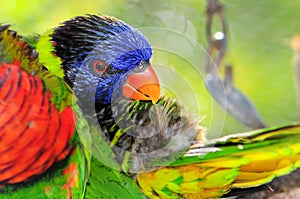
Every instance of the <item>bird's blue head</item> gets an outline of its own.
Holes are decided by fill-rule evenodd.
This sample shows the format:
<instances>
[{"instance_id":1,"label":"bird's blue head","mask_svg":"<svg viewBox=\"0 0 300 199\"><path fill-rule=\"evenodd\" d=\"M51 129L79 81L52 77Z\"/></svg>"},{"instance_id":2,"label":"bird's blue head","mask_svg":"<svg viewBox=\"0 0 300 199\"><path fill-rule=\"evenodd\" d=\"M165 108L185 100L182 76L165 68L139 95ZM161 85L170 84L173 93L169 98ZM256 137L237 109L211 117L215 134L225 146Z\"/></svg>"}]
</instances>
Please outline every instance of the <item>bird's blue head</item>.
<instances>
[{"instance_id":1,"label":"bird's blue head","mask_svg":"<svg viewBox=\"0 0 300 199\"><path fill-rule=\"evenodd\" d=\"M159 85L157 77L150 64L150 59L152 55L152 50L150 44L140 32L121 21L113 17L103 16L89 15L77 17L65 22L60 27L56 28L52 36L52 41L55 46L55 54L61 58L65 74L65 80L73 89L78 98L84 103L89 103L95 101L103 105L109 104L113 99L123 96L141 100L151 100L157 102L159 95Z\"/></svg>"}]
</instances>

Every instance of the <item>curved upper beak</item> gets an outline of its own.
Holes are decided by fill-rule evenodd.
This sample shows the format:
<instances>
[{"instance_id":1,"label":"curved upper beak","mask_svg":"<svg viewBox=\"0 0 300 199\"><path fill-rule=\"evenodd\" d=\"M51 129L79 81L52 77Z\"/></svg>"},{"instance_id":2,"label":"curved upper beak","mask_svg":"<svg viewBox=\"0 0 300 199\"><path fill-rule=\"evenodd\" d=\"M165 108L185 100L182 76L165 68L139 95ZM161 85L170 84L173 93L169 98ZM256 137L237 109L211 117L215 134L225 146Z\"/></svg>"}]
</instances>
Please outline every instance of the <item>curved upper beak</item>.
<instances>
[{"instance_id":1,"label":"curved upper beak","mask_svg":"<svg viewBox=\"0 0 300 199\"><path fill-rule=\"evenodd\" d=\"M124 85L123 88L122 93L123 91L123 96L133 99L138 100L151 100L154 105L158 100L160 95L160 87L158 79L156 74L151 66L149 64L146 69L140 72L135 72L128 76L127 80Z\"/></svg>"}]
</instances>

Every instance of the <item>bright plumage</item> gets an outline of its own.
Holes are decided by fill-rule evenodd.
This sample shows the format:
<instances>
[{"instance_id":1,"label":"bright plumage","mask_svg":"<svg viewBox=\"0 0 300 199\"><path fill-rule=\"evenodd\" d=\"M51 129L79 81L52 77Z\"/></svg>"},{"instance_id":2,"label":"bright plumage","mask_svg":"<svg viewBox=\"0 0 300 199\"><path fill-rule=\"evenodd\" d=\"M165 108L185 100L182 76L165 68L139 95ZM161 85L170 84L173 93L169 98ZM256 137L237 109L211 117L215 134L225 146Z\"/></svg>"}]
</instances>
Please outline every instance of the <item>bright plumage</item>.
<instances>
[{"instance_id":1,"label":"bright plumage","mask_svg":"<svg viewBox=\"0 0 300 199\"><path fill-rule=\"evenodd\" d=\"M277 128L272 128L234 135L220 138L216 140L210 140L201 144L194 145L190 149L184 156L173 162L170 166L154 172L138 174L137 178L140 185L146 194L154 198L217 198L228 192L233 188L246 188L255 187L270 182L276 177L288 174L300 166L300 128L298 124L294 126L288 126Z\"/></svg>"},{"instance_id":2,"label":"bright plumage","mask_svg":"<svg viewBox=\"0 0 300 199\"><path fill-rule=\"evenodd\" d=\"M42 65L38 61L38 54L24 42L22 42L20 37L14 31L8 30L9 26L0 26L0 123L0 187L1 198L34 198L38 197L43 198L58 196L62 198L78 197L82 195L84 190L85 166L85 160L82 149L79 146L78 139L75 132L75 124L76 118L72 109L72 93L69 87L59 78L49 72L44 70Z\"/></svg>"},{"instance_id":3,"label":"bright plumage","mask_svg":"<svg viewBox=\"0 0 300 199\"><path fill-rule=\"evenodd\" d=\"M300 141L300 129L298 125L251 132L207 141L199 140L195 141L193 137L201 135L202 129L198 125L199 121L183 110L177 102L163 97L158 100L159 89L157 79L150 66L151 48L149 44L142 34L123 22L111 17L90 15L75 18L65 22L59 27L41 37L36 46L40 54L41 59L47 68L63 78L72 88L79 101L83 116L89 124L89 131L80 131L82 141L95 157L92 161L90 181L87 191L86 198L144 198L137 186L150 198L217 198L229 192L231 188L241 188L254 187L271 181L274 177L284 175L299 167ZM128 99L123 99L122 95L138 100L147 101L135 101ZM138 175L124 174L137 171ZM50 63L59 63L55 67ZM42 49L49 49L51 54L47 51Z\"/></svg>"}]
</instances>

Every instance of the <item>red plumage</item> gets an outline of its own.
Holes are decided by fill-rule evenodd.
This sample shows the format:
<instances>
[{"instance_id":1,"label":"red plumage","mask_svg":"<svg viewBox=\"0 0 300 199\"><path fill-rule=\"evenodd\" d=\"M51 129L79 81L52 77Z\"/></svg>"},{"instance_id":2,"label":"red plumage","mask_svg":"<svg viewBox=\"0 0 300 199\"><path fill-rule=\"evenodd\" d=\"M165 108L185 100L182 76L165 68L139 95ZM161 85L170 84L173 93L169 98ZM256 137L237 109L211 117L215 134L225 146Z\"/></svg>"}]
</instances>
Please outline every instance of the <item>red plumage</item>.
<instances>
[{"instance_id":1,"label":"red plumage","mask_svg":"<svg viewBox=\"0 0 300 199\"><path fill-rule=\"evenodd\" d=\"M56 162L66 158L73 148L70 141L75 130L75 123L72 109L69 106L60 113L51 102L51 98L52 94L45 88L42 81L38 76L29 74L20 67L20 61L14 61L13 65L2 63L0 66L0 184L4 185L17 183L25 181L44 172Z\"/></svg>"}]
</instances>

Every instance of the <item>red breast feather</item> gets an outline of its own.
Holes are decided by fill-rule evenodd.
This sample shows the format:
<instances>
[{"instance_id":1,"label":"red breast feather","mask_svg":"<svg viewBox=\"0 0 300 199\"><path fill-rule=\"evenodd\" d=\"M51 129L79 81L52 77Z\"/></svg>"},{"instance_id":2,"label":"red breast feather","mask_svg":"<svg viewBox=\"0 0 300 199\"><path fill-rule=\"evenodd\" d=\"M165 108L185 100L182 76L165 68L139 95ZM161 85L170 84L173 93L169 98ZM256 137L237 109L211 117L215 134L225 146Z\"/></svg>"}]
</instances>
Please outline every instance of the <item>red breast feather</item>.
<instances>
[{"instance_id":1,"label":"red breast feather","mask_svg":"<svg viewBox=\"0 0 300 199\"><path fill-rule=\"evenodd\" d=\"M2 63L0 66L0 185L19 183L27 180L34 176L38 175L44 172L56 162L61 160L70 154L72 147L70 140L73 135L75 127L72 110L69 106L60 113L51 102L51 93L45 89L42 81L39 77L32 75L21 69L19 60L11 64Z\"/></svg>"}]
</instances>

